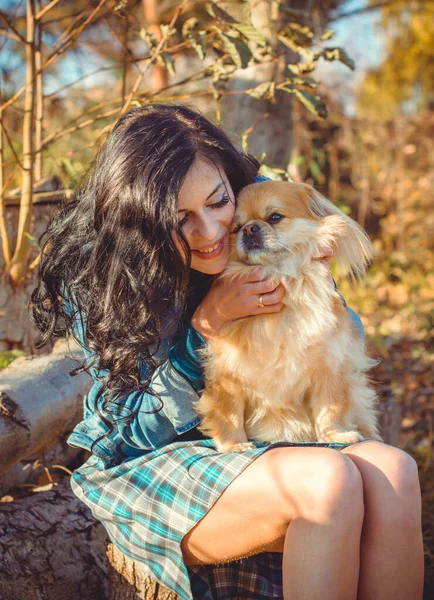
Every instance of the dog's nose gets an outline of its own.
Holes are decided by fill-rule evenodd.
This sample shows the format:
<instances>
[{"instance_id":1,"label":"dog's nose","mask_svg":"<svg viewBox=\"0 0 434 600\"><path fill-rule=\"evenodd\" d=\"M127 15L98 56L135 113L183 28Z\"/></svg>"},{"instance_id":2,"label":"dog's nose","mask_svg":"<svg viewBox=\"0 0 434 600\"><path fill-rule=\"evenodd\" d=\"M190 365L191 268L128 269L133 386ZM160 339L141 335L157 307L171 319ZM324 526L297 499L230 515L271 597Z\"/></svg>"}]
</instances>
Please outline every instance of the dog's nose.
<instances>
[{"instance_id":1,"label":"dog's nose","mask_svg":"<svg viewBox=\"0 0 434 600\"><path fill-rule=\"evenodd\" d=\"M258 248L262 248L263 244L262 234L260 225L255 223L251 223L253 224L248 224L243 227L243 245L246 251L252 250Z\"/></svg>"},{"instance_id":2,"label":"dog's nose","mask_svg":"<svg viewBox=\"0 0 434 600\"><path fill-rule=\"evenodd\" d=\"M260 232L260 226L257 224L252 224L250 225L246 225L243 229L243 236L245 237L249 237L254 236L259 230Z\"/></svg>"}]
</instances>

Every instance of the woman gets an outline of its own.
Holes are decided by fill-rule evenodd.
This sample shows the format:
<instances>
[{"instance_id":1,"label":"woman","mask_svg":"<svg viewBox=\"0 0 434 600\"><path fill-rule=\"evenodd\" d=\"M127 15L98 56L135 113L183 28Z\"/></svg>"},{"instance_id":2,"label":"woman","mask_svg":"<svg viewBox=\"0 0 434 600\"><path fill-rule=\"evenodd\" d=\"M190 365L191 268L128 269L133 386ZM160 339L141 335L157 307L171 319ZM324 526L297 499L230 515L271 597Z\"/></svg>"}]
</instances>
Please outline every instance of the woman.
<instances>
[{"instance_id":1,"label":"woman","mask_svg":"<svg viewBox=\"0 0 434 600\"><path fill-rule=\"evenodd\" d=\"M228 261L228 235L239 190L257 180L258 162L236 150L221 130L190 107L152 103L130 111L118 121L72 201L62 208L47 231L38 285L33 294L33 316L42 333L40 346L52 336L73 332L83 346L94 384L85 401L84 420L75 427L68 443L91 450L91 456L71 477L72 490L104 525L111 539L124 553L144 563L152 576L185 599L272 598L323 600L374 599L415 600L422 597L423 567L420 493L416 463L407 453L377 441L365 440L354 445L309 443L301 444L255 442L256 448L242 453L219 454L196 428L200 420L191 406L204 384L198 352L230 320L281 310L282 286L275 288L257 271L227 287L212 281Z\"/></svg>"}]
</instances>

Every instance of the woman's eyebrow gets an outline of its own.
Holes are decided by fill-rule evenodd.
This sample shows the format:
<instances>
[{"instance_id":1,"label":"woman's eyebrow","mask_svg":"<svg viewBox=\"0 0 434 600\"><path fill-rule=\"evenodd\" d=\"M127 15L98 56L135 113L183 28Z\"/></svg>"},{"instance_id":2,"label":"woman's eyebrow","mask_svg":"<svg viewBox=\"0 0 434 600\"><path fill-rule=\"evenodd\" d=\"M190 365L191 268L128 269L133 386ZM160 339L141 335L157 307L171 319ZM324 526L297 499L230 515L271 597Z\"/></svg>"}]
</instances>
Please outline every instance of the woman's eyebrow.
<instances>
[{"instance_id":1,"label":"woman's eyebrow","mask_svg":"<svg viewBox=\"0 0 434 600\"><path fill-rule=\"evenodd\" d=\"M223 186L225 182L221 181L220 182L216 187L208 196L206 199L207 200L217 192L219 188Z\"/></svg>"},{"instance_id":2,"label":"woman's eyebrow","mask_svg":"<svg viewBox=\"0 0 434 600\"><path fill-rule=\"evenodd\" d=\"M207 197L206 200L207 200L212 196L223 186L224 186L224 181L221 181L215 188ZM187 211L187 209L179 209L178 212L179 213Z\"/></svg>"}]
</instances>

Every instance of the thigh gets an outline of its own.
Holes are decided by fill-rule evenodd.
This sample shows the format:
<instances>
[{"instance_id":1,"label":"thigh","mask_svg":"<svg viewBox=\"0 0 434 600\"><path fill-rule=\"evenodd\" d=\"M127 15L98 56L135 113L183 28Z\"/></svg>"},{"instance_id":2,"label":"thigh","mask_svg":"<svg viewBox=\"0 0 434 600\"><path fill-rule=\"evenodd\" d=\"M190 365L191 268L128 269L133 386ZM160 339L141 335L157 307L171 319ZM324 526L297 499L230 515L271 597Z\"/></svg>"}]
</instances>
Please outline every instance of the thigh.
<instances>
[{"instance_id":1,"label":"thigh","mask_svg":"<svg viewBox=\"0 0 434 600\"><path fill-rule=\"evenodd\" d=\"M333 490L334 497L345 497L345 485L353 479L355 474L360 478L359 473L350 460L334 449L307 447L280 447L271 448L258 457L235 478L207 513L184 537L181 544L185 565L213 564L231 561L241 557L267 551L282 552L287 529L291 520L300 516L302 511L311 509L318 504L315 500L318 496L330 497L327 487Z\"/></svg>"}]
</instances>

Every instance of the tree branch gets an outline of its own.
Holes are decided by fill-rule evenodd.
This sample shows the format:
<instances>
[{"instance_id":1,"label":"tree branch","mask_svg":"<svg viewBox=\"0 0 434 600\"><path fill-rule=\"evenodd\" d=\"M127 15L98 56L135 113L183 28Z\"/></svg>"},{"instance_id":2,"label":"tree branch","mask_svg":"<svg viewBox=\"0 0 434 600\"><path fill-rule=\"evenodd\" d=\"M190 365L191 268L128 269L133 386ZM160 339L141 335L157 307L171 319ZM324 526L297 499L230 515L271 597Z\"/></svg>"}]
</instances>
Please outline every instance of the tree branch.
<instances>
[{"instance_id":1,"label":"tree branch","mask_svg":"<svg viewBox=\"0 0 434 600\"><path fill-rule=\"evenodd\" d=\"M40 20L43 15L44 15L56 5L59 1L60 0L52 0L51 2L37 13L35 17L35 20Z\"/></svg>"},{"instance_id":2,"label":"tree branch","mask_svg":"<svg viewBox=\"0 0 434 600\"><path fill-rule=\"evenodd\" d=\"M20 41L25 44L26 42L25 38L19 34L19 33L8 20L4 13L0 10L0 19L6 26L8 28L13 32L18 39Z\"/></svg>"}]
</instances>

